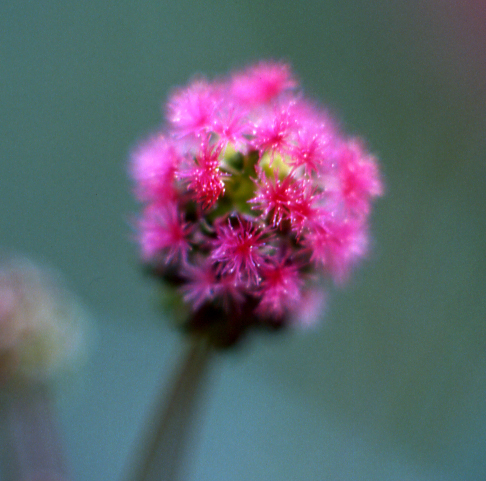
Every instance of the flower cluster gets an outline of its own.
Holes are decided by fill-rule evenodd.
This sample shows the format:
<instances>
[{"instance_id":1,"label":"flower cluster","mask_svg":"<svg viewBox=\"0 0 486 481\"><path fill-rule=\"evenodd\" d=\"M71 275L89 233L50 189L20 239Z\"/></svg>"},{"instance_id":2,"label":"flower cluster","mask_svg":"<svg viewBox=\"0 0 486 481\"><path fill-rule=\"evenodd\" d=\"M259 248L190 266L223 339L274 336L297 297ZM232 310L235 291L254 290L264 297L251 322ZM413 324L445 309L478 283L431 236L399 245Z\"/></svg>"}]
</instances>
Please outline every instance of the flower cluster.
<instances>
[{"instance_id":1,"label":"flower cluster","mask_svg":"<svg viewBox=\"0 0 486 481\"><path fill-rule=\"evenodd\" d=\"M201 77L171 94L166 107L167 125L164 131L149 138L133 152L130 169L135 185L135 195L143 205L137 228L142 260L153 268L153 272L172 283L195 311L192 323L207 311L224 321L225 326L238 325L241 330L254 323L280 325L299 319L299 314L320 308L319 280L328 276L341 283L345 280L354 266L367 253L369 216L373 199L382 194L382 184L376 159L368 153L360 140L344 136L327 113L302 95L296 79L288 65L276 62L263 62L211 82Z\"/></svg>"}]
</instances>

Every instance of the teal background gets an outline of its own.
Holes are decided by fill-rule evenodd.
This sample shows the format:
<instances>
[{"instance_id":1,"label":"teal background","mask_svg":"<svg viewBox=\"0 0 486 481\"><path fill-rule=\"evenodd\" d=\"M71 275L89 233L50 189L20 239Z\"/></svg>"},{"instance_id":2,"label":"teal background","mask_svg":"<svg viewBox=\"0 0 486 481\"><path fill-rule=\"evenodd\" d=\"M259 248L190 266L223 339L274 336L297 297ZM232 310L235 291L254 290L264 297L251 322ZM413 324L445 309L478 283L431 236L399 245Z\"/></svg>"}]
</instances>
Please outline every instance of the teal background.
<instances>
[{"instance_id":1,"label":"teal background","mask_svg":"<svg viewBox=\"0 0 486 481\"><path fill-rule=\"evenodd\" d=\"M255 339L236 353L219 357L214 365L186 471L189 480L472 480L486 479L486 296L486 205L485 201L486 173L486 15L480 0L386 1L194 1L18 1L0 5L0 244L58 267L85 301L99 326L90 361L76 378L62 384L57 391L63 437L74 480L119 480L159 390L166 384L182 350L181 340L153 307L153 284L141 276L129 222L136 211L126 173L128 151L161 123L161 105L172 87L186 83L195 73L219 74L263 57L291 61L308 94L329 105L348 131L362 135L380 159L386 180L387 196L378 202L373 219L373 252L346 288L332 292L325 316L316 330Z\"/></svg>"}]
</instances>

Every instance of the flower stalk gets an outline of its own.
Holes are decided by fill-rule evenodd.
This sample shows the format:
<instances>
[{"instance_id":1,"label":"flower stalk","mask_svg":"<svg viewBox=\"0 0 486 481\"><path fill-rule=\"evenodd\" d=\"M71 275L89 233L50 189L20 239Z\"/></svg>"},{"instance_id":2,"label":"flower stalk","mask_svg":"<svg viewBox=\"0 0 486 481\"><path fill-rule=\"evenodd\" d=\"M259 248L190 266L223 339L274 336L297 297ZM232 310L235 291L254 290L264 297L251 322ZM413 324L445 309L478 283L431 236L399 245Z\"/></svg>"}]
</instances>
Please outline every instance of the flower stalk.
<instances>
[{"instance_id":1,"label":"flower stalk","mask_svg":"<svg viewBox=\"0 0 486 481\"><path fill-rule=\"evenodd\" d=\"M12 386L3 396L1 405L2 421L4 428L5 456L3 462L5 481L38 481L42 480L59 481L68 481L69 478L55 414L56 412L50 387L45 384L39 384L27 384Z\"/></svg>"},{"instance_id":2,"label":"flower stalk","mask_svg":"<svg viewBox=\"0 0 486 481\"><path fill-rule=\"evenodd\" d=\"M130 161L130 174L134 183L134 194L143 207L134 227L142 261L147 271L171 291L171 304L187 307L171 311L189 313L180 323L194 342L172 390L167 406L154 415L155 430L149 434L145 457L134 481L176 480L179 473L179 463L198 390L210 350L233 347L253 328L280 328L292 325L310 325L319 319L324 302L323 285L328 280L341 285L368 251L370 207L384 191L376 158L367 151L363 142L342 133L327 112L304 96L289 66L278 62L261 62L213 81L200 77L171 93L166 106L166 127L135 148Z\"/></svg>"},{"instance_id":3,"label":"flower stalk","mask_svg":"<svg viewBox=\"0 0 486 481\"><path fill-rule=\"evenodd\" d=\"M134 470L134 474L130 481L174 481L179 480L182 473L187 446L196 423L198 403L203 390L203 382L208 373L210 360L213 353L213 348L206 338L194 336L190 341L185 355L172 381L168 397L166 388L160 393L154 413L147 427L139 455L139 464Z\"/></svg>"}]
</instances>

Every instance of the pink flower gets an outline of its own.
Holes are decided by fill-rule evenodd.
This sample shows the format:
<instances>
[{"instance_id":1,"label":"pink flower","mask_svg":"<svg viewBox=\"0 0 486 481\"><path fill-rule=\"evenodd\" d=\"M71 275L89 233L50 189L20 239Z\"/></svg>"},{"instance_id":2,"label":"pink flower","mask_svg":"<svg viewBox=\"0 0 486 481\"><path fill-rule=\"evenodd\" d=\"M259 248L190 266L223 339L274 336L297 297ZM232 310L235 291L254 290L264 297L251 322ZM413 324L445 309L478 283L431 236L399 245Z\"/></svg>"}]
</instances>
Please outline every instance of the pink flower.
<instances>
[{"instance_id":1,"label":"pink flower","mask_svg":"<svg viewBox=\"0 0 486 481\"><path fill-rule=\"evenodd\" d=\"M135 193L138 199L142 201L151 201L164 202L174 199L176 193L172 181L173 181L175 172L180 162L180 158L176 151L174 144L161 135L154 137L136 149L132 157L132 162L130 166L130 171L132 176L136 183L136 188Z\"/></svg>"},{"instance_id":2,"label":"pink flower","mask_svg":"<svg viewBox=\"0 0 486 481\"><path fill-rule=\"evenodd\" d=\"M292 311L299 303L302 297L303 278L299 271L299 265L292 261L288 258L284 257L280 261L263 267L262 272L262 281L259 287L261 298L257 311L264 316L277 318L282 318L286 312Z\"/></svg>"},{"instance_id":3,"label":"pink flower","mask_svg":"<svg viewBox=\"0 0 486 481\"><path fill-rule=\"evenodd\" d=\"M212 243L211 259L218 264L218 271L223 274L235 274L237 280L247 285L258 284L260 280L260 270L265 262L265 256L262 249L266 244L265 239L266 231L258 228L250 221L237 217L234 219L230 219L216 226L216 231L217 237Z\"/></svg>"},{"instance_id":4,"label":"pink flower","mask_svg":"<svg viewBox=\"0 0 486 481\"><path fill-rule=\"evenodd\" d=\"M323 171L328 171L330 167L335 139L335 134L325 120L318 121L311 118L298 128L295 138L295 142L290 146L290 164L298 167L303 166L307 175L318 174Z\"/></svg>"},{"instance_id":5,"label":"pink flower","mask_svg":"<svg viewBox=\"0 0 486 481\"><path fill-rule=\"evenodd\" d=\"M383 187L380 178L378 167L375 158L364 151L362 144L358 141L354 139L343 144L340 149L338 156L339 162L339 175L341 194L347 208L352 212L360 216L369 214L372 199L383 194Z\"/></svg>"},{"instance_id":6,"label":"pink flower","mask_svg":"<svg viewBox=\"0 0 486 481\"><path fill-rule=\"evenodd\" d=\"M299 183L299 190L292 207L291 214L292 228L294 232L300 235L305 228L312 224L313 221L319 213L316 203L321 200L322 196L318 191L318 187L312 183L306 178Z\"/></svg>"},{"instance_id":7,"label":"pink flower","mask_svg":"<svg viewBox=\"0 0 486 481\"><path fill-rule=\"evenodd\" d=\"M202 205L203 210L211 207L224 192L225 188L223 180L225 174L220 170L219 156L222 148L210 146L208 142L204 141L193 162L184 170L179 173L180 178L187 180L187 187L193 194L194 200Z\"/></svg>"},{"instance_id":8,"label":"pink flower","mask_svg":"<svg viewBox=\"0 0 486 481\"><path fill-rule=\"evenodd\" d=\"M184 295L184 300L192 305L193 310L198 310L204 303L213 301L216 295L217 277L213 263L202 260L197 265L187 264L183 265L182 274L187 281L181 289Z\"/></svg>"},{"instance_id":9,"label":"pink flower","mask_svg":"<svg viewBox=\"0 0 486 481\"><path fill-rule=\"evenodd\" d=\"M290 220L297 222L301 219L302 215L303 198L305 194L305 189L302 184L302 181L296 180L291 174L280 181L277 169L273 173L273 179L269 179L262 169L258 169L258 178L256 182L257 188L256 196L247 202L253 204L252 208L256 210L261 210L263 219L268 218L273 227L280 227L283 220Z\"/></svg>"},{"instance_id":10,"label":"pink flower","mask_svg":"<svg viewBox=\"0 0 486 481\"><path fill-rule=\"evenodd\" d=\"M232 96L244 105L253 106L266 103L272 100L286 90L296 87L297 83L293 77L290 67L285 64L273 62L261 62L233 76L230 87Z\"/></svg>"},{"instance_id":11,"label":"pink flower","mask_svg":"<svg viewBox=\"0 0 486 481\"><path fill-rule=\"evenodd\" d=\"M250 132L248 123L245 117L245 112L233 105L229 105L227 108L220 110L213 120L212 128L215 135L217 135L216 145L218 146L224 151L229 143L235 148L240 150L246 152L247 137Z\"/></svg>"},{"instance_id":12,"label":"pink flower","mask_svg":"<svg viewBox=\"0 0 486 481\"><path fill-rule=\"evenodd\" d=\"M208 320L212 336L219 332L223 343L235 338L252 324L296 324L295 317L312 316L322 303L320 281L330 277L340 284L345 281L354 267L367 254L369 235L368 228L372 202L384 192L376 159L358 141L344 136L326 112L303 96L288 65L274 62L263 62L212 82L199 78L170 96L167 108L168 125L163 133L150 139L134 151L130 172L135 183L135 194L143 206L138 235L143 262L151 264L155 275L176 286L186 302L197 312L189 325L200 315L214 316L215 320ZM300 323L312 323L308 318Z\"/></svg>"},{"instance_id":13,"label":"pink flower","mask_svg":"<svg viewBox=\"0 0 486 481\"><path fill-rule=\"evenodd\" d=\"M296 120L292 113L292 103L286 103L278 104L271 109L261 115L254 123L253 138L252 146L258 151L262 153L266 152L270 153L272 162L276 154L284 155L290 152L296 124Z\"/></svg>"},{"instance_id":14,"label":"pink flower","mask_svg":"<svg viewBox=\"0 0 486 481\"><path fill-rule=\"evenodd\" d=\"M347 278L351 269L359 259L363 258L367 254L368 246L367 226L354 218L336 220L330 216L326 219L322 219L321 224L315 224L313 230L308 233L303 243L308 247L311 254L311 260L330 272L336 282L340 283L344 282Z\"/></svg>"},{"instance_id":15,"label":"pink flower","mask_svg":"<svg viewBox=\"0 0 486 481\"><path fill-rule=\"evenodd\" d=\"M185 263L182 270L182 275L187 281L181 288L185 301L191 304L193 310L196 311L206 303L214 301L222 305L229 314L233 308L238 308L244 301L245 288L236 277L235 273L231 273L223 275L217 272L217 265L208 258L200 258L195 260L195 264Z\"/></svg>"},{"instance_id":16,"label":"pink flower","mask_svg":"<svg viewBox=\"0 0 486 481\"><path fill-rule=\"evenodd\" d=\"M188 237L190 230L190 226L183 221L183 216L178 210L176 205L172 203L161 206L151 206L145 210L143 217L139 220L139 241L141 249L141 255L145 262L149 262L154 259L163 259L163 263L167 264L185 259L190 248Z\"/></svg>"},{"instance_id":17,"label":"pink flower","mask_svg":"<svg viewBox=\"0 0 486 481\"><path fill-rule=\"evenodd\" d=\"M203 79L199 79L190 84L188 88L175 90L168 103L167 116L177 133L181 135L191 135L198 136L206 133L210 131L215 113L220 106L223 100L217 87L209 83Z\"/></svg>"}]
</instances>

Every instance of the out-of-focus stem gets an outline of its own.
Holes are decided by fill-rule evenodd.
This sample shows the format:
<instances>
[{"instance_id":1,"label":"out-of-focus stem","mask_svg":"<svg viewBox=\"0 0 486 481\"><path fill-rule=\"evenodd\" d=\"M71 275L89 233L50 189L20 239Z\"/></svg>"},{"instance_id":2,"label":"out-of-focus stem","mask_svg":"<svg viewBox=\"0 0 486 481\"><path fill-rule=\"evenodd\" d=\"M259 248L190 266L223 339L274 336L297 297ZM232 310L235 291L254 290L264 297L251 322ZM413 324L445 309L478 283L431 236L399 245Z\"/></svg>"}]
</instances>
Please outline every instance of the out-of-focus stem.
<instances>
[{"instance_id":1,"label":"out-of-focus stem","mask_svg":"<svg viewBox=\"0 0 486 481\"><path fill-rule=\"evenodd\" d=\"M55 419L53 401L49 388L42 384L14 386L3 393L2 412L2 422L4 430L6 444L4 448L5 456L2 464L4 470L3 474L5 481L68 481L68 477L57 426Z\"/></svg>"},{"instance_id":2,"label":"out-of-focus stem","mask_svg":"<svg viewBox=\"0 0 486 481\"><path fill-rule=\"evenodd\" d=\"M197 402L208 366L212 347L206 338L198 336L192 339L185 357L174 378L168 394L165 388L161 394L157 409L154 416L150 422L144 443L141 447L141 461L131 481L175 481L180 479L182 464L184 460L185 449L196 412Z\"/></svg>"}]
</instances>

